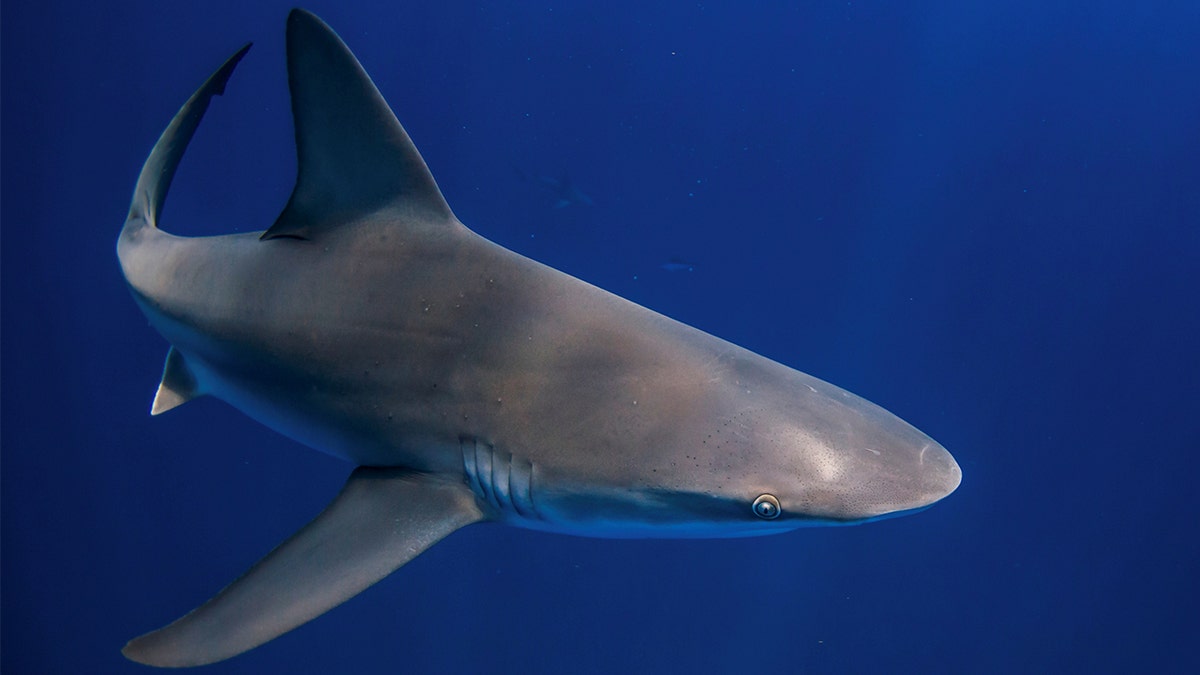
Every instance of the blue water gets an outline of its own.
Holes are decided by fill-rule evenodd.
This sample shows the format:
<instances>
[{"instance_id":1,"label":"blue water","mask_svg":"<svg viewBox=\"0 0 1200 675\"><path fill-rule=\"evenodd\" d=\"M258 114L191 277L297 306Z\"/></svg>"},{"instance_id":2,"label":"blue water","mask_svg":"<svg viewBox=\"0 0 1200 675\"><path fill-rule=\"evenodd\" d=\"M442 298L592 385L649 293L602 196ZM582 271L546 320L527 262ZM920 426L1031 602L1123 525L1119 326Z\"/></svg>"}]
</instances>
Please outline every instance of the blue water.
<instances>
[{"instance_id":1,"label":"blue water","mask_svg":"<svg viewBox=\"0 0 1200 675\"><path fill-rule=\"evenodd\" d=\"M708 541L596 541L480 525L457 533L367 592L306 626L204 673L615 673L619 672L816 673L1198 672L1200 537L1195 523L1200 423L1200 3L1178 2L923 2L685 3L657 1L595 3L315 2L310 6L346 38L408 129L459 217L478 232L529 256L879 402L941 441L963 465L962 488L926 513L859 527L809 530L768 538ZM0 668L6 673L147 673L118 654L124 642L193 608L323 508L351 467L271 433L220 402L202 399L156 419L147 415L166 347L128 297L113 251L141 162L175 110L212 69L248 39L257 43L199 130L170 195L163 226L185 234L259 230L270 224L288 196L295 171L282 46L287 3L221 0L199 3L6 1L2 23L2 588ZM567 180L591 200L559 208L545 178Z\"/></svg>"}]
</instances>

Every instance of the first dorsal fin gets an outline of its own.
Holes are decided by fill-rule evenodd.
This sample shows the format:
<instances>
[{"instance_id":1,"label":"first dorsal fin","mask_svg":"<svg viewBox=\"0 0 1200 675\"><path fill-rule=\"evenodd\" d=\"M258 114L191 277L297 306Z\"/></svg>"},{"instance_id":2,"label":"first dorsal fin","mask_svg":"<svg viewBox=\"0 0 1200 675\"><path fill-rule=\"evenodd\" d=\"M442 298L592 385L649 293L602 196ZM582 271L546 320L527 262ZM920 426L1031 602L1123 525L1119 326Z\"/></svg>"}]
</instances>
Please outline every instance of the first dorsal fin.
<instances>
[{"instance_id":1,"label":"first dorsal fin","mask_svg":"<svg viewBox=\"0 0 1200 675\"><path fill-rule=\"evenodd\" d=\"M296 8L289 16L287 31L287 58L298 159L298 177L290 200L273 226L262 235L262 239L285 237L314 240L320 232L386 207L398 210L405 217L438 220L454 218L421 155L355 57L332 29L311 13Z\"/></svg>"}]
</instances>

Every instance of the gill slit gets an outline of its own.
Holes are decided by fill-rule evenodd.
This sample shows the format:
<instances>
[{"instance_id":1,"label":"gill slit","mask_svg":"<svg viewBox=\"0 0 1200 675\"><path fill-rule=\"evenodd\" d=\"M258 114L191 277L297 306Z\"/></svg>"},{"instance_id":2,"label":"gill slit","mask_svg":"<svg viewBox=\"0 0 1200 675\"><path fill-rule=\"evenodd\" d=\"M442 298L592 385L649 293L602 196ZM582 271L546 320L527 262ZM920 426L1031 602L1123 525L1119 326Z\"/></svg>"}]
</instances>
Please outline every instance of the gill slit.
<instances>
[{"instance_id":1,"label":"gill slit","mask_svg":"<svg viewBox=\"0 0 1200 675\"><path fill-rule=\"evenodd\" d=\"M508 452L497 451L494 445L471 437L460 437L465 480L478 499L504 513L514 514L520 518L542 520L533 497L534 467L532 462Z\"/></svg>"}]
</instances>

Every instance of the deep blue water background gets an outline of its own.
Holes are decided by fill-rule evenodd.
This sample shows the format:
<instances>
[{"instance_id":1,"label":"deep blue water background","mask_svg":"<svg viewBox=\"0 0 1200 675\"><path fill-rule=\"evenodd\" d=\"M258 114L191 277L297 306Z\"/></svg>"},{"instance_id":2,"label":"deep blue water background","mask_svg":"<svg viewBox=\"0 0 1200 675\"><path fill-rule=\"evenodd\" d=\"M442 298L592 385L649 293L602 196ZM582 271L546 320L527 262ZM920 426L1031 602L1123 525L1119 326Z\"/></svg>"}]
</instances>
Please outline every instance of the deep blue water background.
<instances>
[{"instance_id":1,"label":"deep blue water background","mask_svg":"<svg viewBox=\"0 0 1200 675\"><path fill-rule=\"evenodd\" d=\"M956 494L919 516L742 541L621 541L580 539L484 525L459 532L344 606L263 647L204 673L629 672L1198 672L1200 540L1195 518L1200 416L1200 3L1180 2L927 2L681 3L312 2L363 62L420 148L459 217L478 232L522 253L879 402L940 440L961 462L965 480ZM190 610L319 511L338 489L351 467L282 438L215 400L200 400L156 419L147 414L166 348L128 297L113 250L141 162L179 104L246 39L257 44L198 132L169 197L164 227L190 235L266 228L287 199L295 172L282 44L286 2L97 2L5 1L2 19L2 650L3 673L148 673L118 654L126 640ZM536 176L567 176L595 202L558 209ZM674 257L695 265L690 273L659 268Z\"/></svg>"}]
</instances>

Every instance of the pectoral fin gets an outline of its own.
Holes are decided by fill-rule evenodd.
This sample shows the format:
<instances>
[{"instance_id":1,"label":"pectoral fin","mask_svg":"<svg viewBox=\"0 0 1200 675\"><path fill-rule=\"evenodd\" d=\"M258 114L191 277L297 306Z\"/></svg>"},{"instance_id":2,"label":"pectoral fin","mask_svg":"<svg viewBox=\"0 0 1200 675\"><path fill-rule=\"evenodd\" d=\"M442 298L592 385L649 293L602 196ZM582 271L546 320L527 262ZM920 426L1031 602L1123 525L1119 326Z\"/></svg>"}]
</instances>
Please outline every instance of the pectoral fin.
<instances>
[{"instance_id":1,"label":"pectoral fin","mask_svg":"<svg viewBox=\"0 0 1200 675\"><path fill-rule=\"evenodd\" d=\"M335 607L380 580L453 531L483 519L470 490L461 482L395 469L360 467L353 472L340 494L320 515L204 604L168 626L133 639L123 649L124 656L144 664L166 667L198 666L229 658L266 642Z\"/></svg>"}]
</instances>

